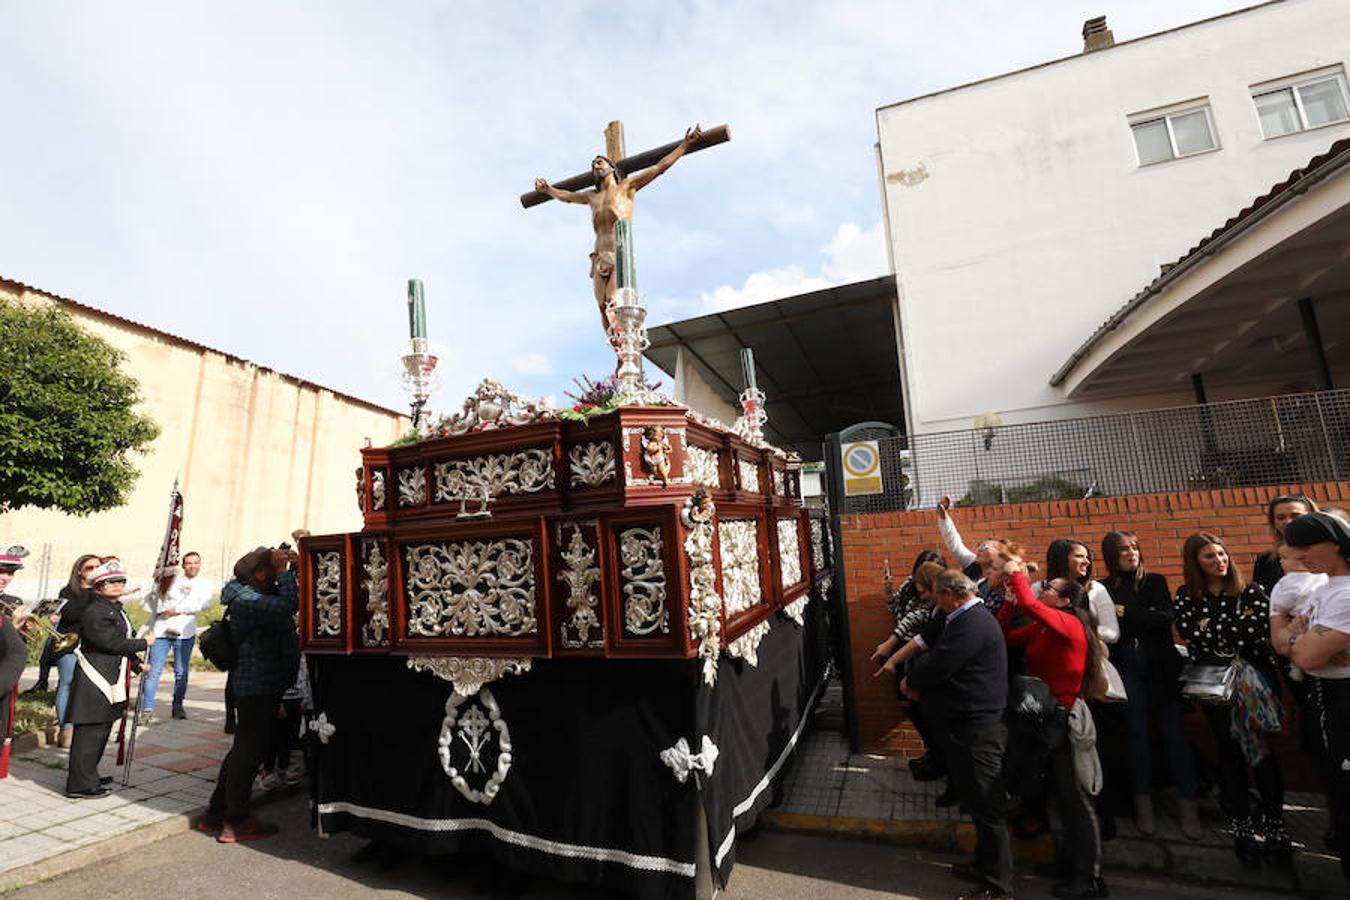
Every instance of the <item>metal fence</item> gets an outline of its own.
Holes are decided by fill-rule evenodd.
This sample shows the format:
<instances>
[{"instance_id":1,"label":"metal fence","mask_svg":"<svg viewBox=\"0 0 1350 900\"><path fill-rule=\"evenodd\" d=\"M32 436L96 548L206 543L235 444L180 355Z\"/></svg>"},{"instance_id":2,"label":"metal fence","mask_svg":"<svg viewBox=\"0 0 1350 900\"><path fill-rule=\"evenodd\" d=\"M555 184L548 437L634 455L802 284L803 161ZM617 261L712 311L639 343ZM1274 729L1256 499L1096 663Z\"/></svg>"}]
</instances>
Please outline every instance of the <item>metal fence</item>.
<instances>
[{"instance_id":1,"label":"metal fence","mask_svg":"<svg viewBox=\"0 0 1350 900\"><path fill-rule=\"evenodd\" d=\"M946 494L962 505L975 505L1350 479L1350 390L1334 390L1119 414L921 435L889 437L877 435L885 494L844 499L843 513L895 510L930 505Z\"/></svg>"}]
</instances>

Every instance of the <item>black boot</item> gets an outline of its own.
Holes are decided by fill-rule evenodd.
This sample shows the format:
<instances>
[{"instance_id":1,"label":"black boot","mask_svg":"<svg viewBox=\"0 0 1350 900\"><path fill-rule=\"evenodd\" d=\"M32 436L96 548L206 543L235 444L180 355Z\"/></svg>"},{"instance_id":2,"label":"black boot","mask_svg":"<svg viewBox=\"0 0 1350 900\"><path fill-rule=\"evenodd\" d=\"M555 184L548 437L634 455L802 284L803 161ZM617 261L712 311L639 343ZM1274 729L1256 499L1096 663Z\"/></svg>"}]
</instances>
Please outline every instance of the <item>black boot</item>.
<instances>
[{"instance_id":1,"label":"black boot","mask_svg":"<svg viewBox=\"0 0 1350 900\"><path fill-rule=\"evenodd\" d=\"M1261 855L1256 836L1256 832L1251 819L1245 817L1236 819L1230 820L1230 830L1233 836L1235 854L1242 864L1249 867L1259 867Z\"/></svg>"},{"instance_id":2,"label":"black boot","mask_svg":"<svg viewBox=\"0 0 1350 900\"><path fill-rule=\"evenodd\" d=\"M1286 869L1292 865L1292 842L1281 817L1263 816L1260 821L1259 826L1263 841L1263 854L1267 864Z\"/></svg>"}]
</instances>

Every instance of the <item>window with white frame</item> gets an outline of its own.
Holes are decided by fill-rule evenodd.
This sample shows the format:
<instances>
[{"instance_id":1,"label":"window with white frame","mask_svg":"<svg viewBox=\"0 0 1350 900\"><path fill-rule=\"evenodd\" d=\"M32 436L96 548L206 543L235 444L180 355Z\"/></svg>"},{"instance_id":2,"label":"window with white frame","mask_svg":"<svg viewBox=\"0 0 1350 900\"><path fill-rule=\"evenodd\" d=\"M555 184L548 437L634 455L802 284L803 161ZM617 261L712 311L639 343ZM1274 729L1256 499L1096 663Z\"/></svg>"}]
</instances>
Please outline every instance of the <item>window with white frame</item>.
<instances>
[{"instance_id":1,"label":"window with white frame","mask_svg":"<svg viewBox=\"0 0 1350 900\"><path fill-rule=\"evenodd\" d=\"M1350 121L1350 105L1347 101L1345 74L1338 68L1256 86L1251 89L1264 138L1268 139L1336 123Z\"/></svg>"},{"instance_id":2,"label":"window with white frame","mask_svg":"<svg viewBox=\"0 0 1350 900\"><path fill-rule=\"evenodd\" d=\"M1211 113L1208 102L1160 112L1139 114L1129 119L1136 147L1139 163L1143 166L1206 152L1218 149Z\"/></svg>"}]
</instances>

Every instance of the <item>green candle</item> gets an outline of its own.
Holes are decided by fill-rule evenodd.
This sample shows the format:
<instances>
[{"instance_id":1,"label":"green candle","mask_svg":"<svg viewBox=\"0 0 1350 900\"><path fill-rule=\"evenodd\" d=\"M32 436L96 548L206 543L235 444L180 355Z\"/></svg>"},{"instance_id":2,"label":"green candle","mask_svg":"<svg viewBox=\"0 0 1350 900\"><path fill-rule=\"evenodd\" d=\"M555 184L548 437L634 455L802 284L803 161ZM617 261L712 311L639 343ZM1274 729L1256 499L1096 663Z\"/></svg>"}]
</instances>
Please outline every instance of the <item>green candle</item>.
<instances>
[{"instance_id":1,"label":"green candle","mask_svg":"<svg viewBox=\"0 0 1350 900\"><path fill-rule=\"evenodd\" d=\"M743 380L746 389L753 390L757 388L753 351L749 348L743 347L740 350L740 359L742 370Z\"/></svg>"},{"instance_id":2,"label":"green candle","mask_svg":"<svg viewBox=\"0 0 1350 900\"><path fill-rule=\"evenodd\" d=\"M426 313L422 282L418 279L408 279L408 309L410 332L410 337L414 339L427 337Z\"/></svg>"}]
</instances>

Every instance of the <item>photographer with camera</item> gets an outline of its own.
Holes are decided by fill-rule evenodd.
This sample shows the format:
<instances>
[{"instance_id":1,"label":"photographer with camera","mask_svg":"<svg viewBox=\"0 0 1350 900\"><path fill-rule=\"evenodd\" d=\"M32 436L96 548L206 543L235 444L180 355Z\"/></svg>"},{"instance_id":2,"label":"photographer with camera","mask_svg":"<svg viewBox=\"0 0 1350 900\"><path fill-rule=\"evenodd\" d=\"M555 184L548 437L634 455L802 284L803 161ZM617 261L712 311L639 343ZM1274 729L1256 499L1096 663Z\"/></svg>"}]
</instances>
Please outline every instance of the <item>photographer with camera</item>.
<instances>
[{"instance_id":1,"label":"photographer with camera","mask_svg":"<svg viewBox=\"0 0 1350 900\"><path fill-rule=\"evenodd\" d=\"M148 725L152 721L158 687L169 653L173 652L174 686L172 701L172 719L186 719L183 706L189 678L189 665L196 639L196 615L210 605L214 586L209 580L200 577L201 555L191 551L182 557L182 572L175 577L168 591L153 612L152 637L142 722Z\"/></svg>"},{"instance_id":2,"label":"photographer with camera","mask_svg":"<svg viewBox=\"0 0 1350 900\"><path fill-rule=\"evenodd\" d=\"M233 580L222 588L222 602L227 604L236 657L230 673L236 699L237 723L231 750L222 762L208 809L195 825L199 831L217 834L218 842L229 843L260 839L276 833L277 827L248 814L254 776L271 747L276 716L284 692L295 683L299 662L298 636L294 620L298 607L298 585L294 565L298 557L294 550L259 547L235 563Z\"/></svg>"}]
</instances>

